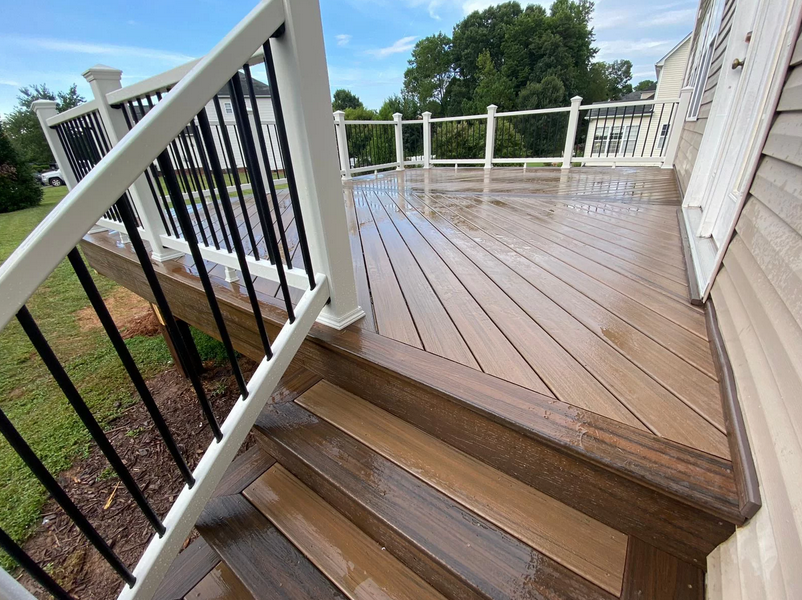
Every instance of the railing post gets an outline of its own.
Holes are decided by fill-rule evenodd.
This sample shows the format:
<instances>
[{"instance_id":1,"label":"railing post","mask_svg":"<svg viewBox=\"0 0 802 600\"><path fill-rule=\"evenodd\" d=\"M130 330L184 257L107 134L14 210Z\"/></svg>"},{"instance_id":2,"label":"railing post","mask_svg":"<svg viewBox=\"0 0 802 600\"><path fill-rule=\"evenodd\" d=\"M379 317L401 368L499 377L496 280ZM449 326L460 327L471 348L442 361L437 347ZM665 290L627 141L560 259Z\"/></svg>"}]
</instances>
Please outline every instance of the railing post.
<instances>
[{"instance_id":1,"label":"railing post","mask_svg":"<svg viewBox=\"0 0 802 600\"><path fill-rule=\"evenodd\" d=\"M422 113L423 121L423 164L423 168L427 169L431 168L431 121L430 121L432 113L428 111Z\"/></svg>"},{"instance_id":2,"label":"railing post","mask_svg":"<svg viewBox=\"0 0 802 600\"><path fill-rule=\"evenodd\" d=\"M107 94L120 88L122 71L103 65L97 65L84 72L83 76L90 85L94 98L97 102L98 112L105 129L111 146L115 146L129 131L121 110L113 108L108 102ZM153 260L161 262L185 256L182 252L166 248L162 244L160 236L167 233L159 215L156 201L152 196L143 173L129 189L129 193L138 213L144 232L141 236L150 243Z\"/></svg>"},{"instance_id":3,"label":"railing post","mask_svg":"<svg viewBox=\"0 0 802 600\"><path fill-rule=\"evenodd\" d=\"M335 120L335 125L339 155L340 169L344 180L351 180L351 171L350 158L347 140L347 133L345 121L345 112L340 110L333 113Z\"/></svg>"},{"instance_id":4,"label":"railing post","mask_svg":"<svg viewBox=\"0 0 802 600\"><path fill-rule=\"evenodd\" d=\"M331 130L332 119L329 83L318 0L284 0L285 26L283 34L270 40L273 53L277 80L282 98L289 145L302 212L310 248L312 266L316 272L325 274L329 282L330 301L319 314L318 322L340 329L364 316L364 311L358 306L343 193Z\"/></svg>"},{"instance_id":5,"label":"railing post","mask_svg":"<svg viewBox=\"0 0 802 600\"><path fill-rule=\"evenodd\" d=\"M572 161L575 142L579 119L579 108L583 99L579 96L571 97L571 103L564 150L562 168L570 170Z\"/></svg>"},{"instance_id":6,"label":"railing post","mask_svg":"<svg viewBox=\"0 0 802 600\"><path fill-rule=\"evenodd\" d=\"M678 106L671 123L665 148L665 154L662 168L669 169L674 167L679 141L683 128L690 101L693 91L693 87L684 87L680 92Z\"/></svg>"},{"instance_id":7,"label":"railing post","mask_svg":"<svg viewBox=\"0 0 802 600\"><path fill-rule=\"evenodd\" d=\"M398 164L396 168L398 170L404 170L404 153L403 140L402 123L403 115L400 113L394 113L393 118L395 122L395 130L396 160Z\"/></svg>"},{"instance_id":8,"label":"railing post","mask_svg":"<svg viewBox=\"0 0 802 600\"><path fill-rule=\"evenodd\" d=\"M487 107L486 145L485 148L484 169L492 169L493 164L496 125L496 119L495 117L498 106L492 104Z\"/></svg>"},{"instance_id":9,"label":"railing post","mask_svg":"<svg viewBox=\"0 0 802 600\"><path fill-rule=\"evenodd\" d=\"M67 188L69 190L73 189L77 183L76 177L70 165L66 151L62 145L55 131L48 125L47 120L57 115L56 102L49 100L37 100L32 103L31 107L34 111L37 117L43 133ZM97 233L108 230L104 227L96 225L89 230L89 233Z\"/></svg>"}]
</instances>

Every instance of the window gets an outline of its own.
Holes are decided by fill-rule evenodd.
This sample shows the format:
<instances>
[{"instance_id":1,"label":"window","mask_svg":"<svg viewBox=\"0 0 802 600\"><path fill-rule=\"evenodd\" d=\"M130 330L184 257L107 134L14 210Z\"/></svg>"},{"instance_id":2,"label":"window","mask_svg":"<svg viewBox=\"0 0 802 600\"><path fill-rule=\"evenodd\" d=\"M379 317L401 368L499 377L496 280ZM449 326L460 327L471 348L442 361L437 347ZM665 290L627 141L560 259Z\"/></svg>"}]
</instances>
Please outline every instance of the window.
<instances>
[{"instance_id":1,"label":"window","mask_svg":"<svg viewBox=\"0 0 802 600\"><path fill-rule=\"evenodd\" d=\"M639 125L615 125L598 127L595 131L591 156L595 155L598 156L607 155L617 156L634 155L635 147L637 142L639 131Z\"/></svg>"},{"instance_id":2,"label":"window","mask_svg":"<svg viewBox=\"0 0 802 600\"><path fill-rule=\"evenodd\" d=\"M658 150L662 150L664 146L666 140L670 129L670 123L666 123L661 126L659 135L657 145Z\"/></svg>"},{"instance_id":3,"label":"window","mask_svg":"<svg viewBox=\"0 0 802 600\"><path fill-rule=\"evenodd\" d=\"M228 114L233 114L233 110L231 102L226 102L224 103L225 113Z\"/></svg>"},{"instance_id":4,"label":"window","mask_svg":"<svg viewBox=\"0 0 802 600\"><path fill-rule=\"evenodd\" d=\"M705 15L697 37L692 60L685 85L693 87L693 92L691 96L686 120L696 120L698 116L714 50L716 45L724 4L723 0L715 0L710 6Z\"/></svg>"}]
</instances>

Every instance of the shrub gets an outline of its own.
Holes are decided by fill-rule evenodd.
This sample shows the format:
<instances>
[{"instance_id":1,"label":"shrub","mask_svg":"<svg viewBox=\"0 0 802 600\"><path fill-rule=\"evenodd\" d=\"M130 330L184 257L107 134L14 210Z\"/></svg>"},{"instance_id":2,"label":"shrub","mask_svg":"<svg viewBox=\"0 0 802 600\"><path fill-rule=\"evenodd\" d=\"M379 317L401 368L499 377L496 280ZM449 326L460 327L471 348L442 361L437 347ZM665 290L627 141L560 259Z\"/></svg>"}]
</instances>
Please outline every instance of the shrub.
<instances>
[{"instance_id":1,"label":"shrub","mask_svg":"<svg viewBox=\"0 0 802 600\"><path fill-rule=\"evenodd\" d=\"M9 212L38 205L42 199L42 190L40 184L35 179L29 165L20 160L19 156L0 126L0 213Z\"/></svg>"}]
</instances>

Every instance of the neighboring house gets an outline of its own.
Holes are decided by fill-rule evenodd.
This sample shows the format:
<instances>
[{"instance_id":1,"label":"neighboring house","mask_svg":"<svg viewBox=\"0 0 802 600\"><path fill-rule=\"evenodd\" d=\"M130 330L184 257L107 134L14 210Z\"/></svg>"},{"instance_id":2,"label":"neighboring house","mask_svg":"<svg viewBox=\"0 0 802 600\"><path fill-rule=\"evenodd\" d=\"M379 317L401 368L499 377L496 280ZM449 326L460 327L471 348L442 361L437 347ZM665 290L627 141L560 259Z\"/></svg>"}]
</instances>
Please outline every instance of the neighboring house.
<instances>
[{"instance_id":1,"label":"neighboring house","mask_svg":"<svg viewBox=\"0 0 802 600\"><path fill-rule=\"evenodd\" d=\"M284 169L280 154L270 87L263 82L253 77L254 89L261 126L270 165L274 169ZM242 168L245 164L245 160L241 145L235 125L235 115L228 84L220 90L217 96L223 115L223 119L227 126L237 167ZM215 131L218 152L222 152L222 143L219 132L219 121L214 104L211 100L206 107L210 123ZM246 108L251 119L254 118L250 100L247 93L247 80L241 71L239 75L241 87L245 93Z\"/></svg>"},{"instance_id":2,"label":"neighboring house","mask_svg":"<svg viewBox=\"0 0 802 600\"><path fill-rule=\"evenodd\" d=\"M604 109L603 104L609 104L614 101L593 103L602 107L598 109L590 109L587 114L588 130L584 152L585 157L610 158L610 162L602 161L593 164L610 165L620 162L637 166L639 158L663 155L669 131L677 110L676 104L664 103L659 101L676 100L682 87L683 73L690 47L691 33L655 64L657 87L653 90L631 92L615 102L631 102L655 99L656 104Z\"/></svg>"}]
</instances>

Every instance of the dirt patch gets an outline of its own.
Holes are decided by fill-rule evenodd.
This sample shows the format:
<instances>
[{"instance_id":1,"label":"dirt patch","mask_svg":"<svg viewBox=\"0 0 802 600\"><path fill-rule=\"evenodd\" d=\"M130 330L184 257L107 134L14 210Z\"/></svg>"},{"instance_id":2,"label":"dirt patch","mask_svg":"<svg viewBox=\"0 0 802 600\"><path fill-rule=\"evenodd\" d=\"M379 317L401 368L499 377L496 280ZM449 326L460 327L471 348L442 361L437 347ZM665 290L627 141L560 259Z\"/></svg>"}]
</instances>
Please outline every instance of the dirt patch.
<instances>
[{"instance_id":1,"label":"dirt patch","mask_svg":"<svg viewBox=\"0 0 802 600\"><path fill-rule=\"evenodd\" d=\"M124 287L117 287L104 300L107 307L124 339L128 339L137 336L152 336L159 333L159 324L149 302ZM101 324L93 308L89 306L76 312L75 317L81 331L85 331L100 328Z\"/></svg>"},{"instance_id":2,"label":"dirt patch","mask_svg":"<svg viewBox=\"0 0 802 600\"><path fill-rule=\"evenodd\" d=\"M123 562L130 567L136 564L152 536L153 530L98 449L94 446L88 457L78 462L59 478L61 485ZM73 596L81 600L99 600L116 597L122 587L121 580L54 502L50 499L43 509L43 520L24 548L38 564L44 565L54 578ZM107 435L129 469L157 514L163 519L183 486L183 480L143 404L139 401L108 426ZM194 469L212 438L210 428L204 419L196 396L189 382L171 368L148 381L148 385L187 463ZM240 395L230 367L219 367L209 363L202 377L204 386L218 420L222 422ZM50 597L25 574L19 581L40 598ZM239 362L247 380L257 365L243 356ZM242 451L252 443L249 437Z\"/></svg>"}]
</instances>

